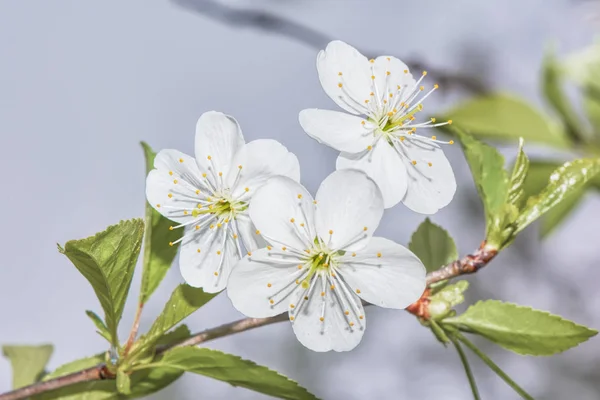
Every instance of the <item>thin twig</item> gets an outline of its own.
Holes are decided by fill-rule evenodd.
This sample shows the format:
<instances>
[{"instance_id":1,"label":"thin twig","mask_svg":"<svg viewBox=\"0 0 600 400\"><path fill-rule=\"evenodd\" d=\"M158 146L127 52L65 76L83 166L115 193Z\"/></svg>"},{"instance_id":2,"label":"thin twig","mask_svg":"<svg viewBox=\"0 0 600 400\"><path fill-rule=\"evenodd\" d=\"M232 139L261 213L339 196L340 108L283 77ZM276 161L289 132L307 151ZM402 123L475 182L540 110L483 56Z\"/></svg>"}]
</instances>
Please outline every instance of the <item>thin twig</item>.
<instances>
[{"instance_id":1,"label":"thin twig","mask_svg":"<svg viewBox=\"0 0 600 400\"><path fill-rule=\"evenodd\" d=\"M109 372L104 364L99 364L98 366L61 377L38 383L0 395L0 400L17 400L26 398L32 395L50 391L77 383L107 379L114 379L114 375ZM165 352L170 348L197 345L208 341L287 320L286 313L268 318L245 318L197 333L182 341L157 348L157 353ZM480 248L471 254L428 274L426 280L428 285L444 280L454 278L461 275L474 273L481 269L495 257L497 251L487 246L483 241ZM407 310L418 316L413 310L422 308L410 306ZM419 302L427 300L425 295Z\"/></svg>"},{"instance_id":2,"label":"thin twig","mask_svg":"<svg viewBox=\"0 0 600 400\"><path fill-rule=\"evenodd\" d=\"M142 312L144 305L142 302L139 302L134 319L133 325L131 330L123 352L124 355L127 355L137 336L138 331Z\"/></svg>"}]
</instances>

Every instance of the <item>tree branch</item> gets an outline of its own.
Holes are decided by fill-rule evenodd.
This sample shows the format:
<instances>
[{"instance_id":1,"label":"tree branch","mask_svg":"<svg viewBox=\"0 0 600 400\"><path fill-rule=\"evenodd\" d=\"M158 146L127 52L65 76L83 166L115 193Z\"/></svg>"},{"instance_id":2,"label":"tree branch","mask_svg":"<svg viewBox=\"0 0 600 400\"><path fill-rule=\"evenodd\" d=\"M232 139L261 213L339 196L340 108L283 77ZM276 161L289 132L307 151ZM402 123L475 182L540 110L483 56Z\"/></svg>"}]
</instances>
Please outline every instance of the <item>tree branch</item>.
<instances>
[{"instance_id":1,"label":"tree branch","mask_svg":"<svg viewBox=\"0 0 600 400\"><path fill-rule=\"evenodd\" d=\"M38 383L0 395L0 400L17 400L64 387L77 383L95 381L107 379L114 379L115 375L110 372L103 363L97 366L61 377ZM197 333L182 341L157 348L155 353L160 354L172 348L197 345L215 339L283 321L288 319L286 313L277 316L268 318L245 318ZM485 240L476 251L437 270L427 274L426 281L428 286L441 281L457 277L461 275L474 273L488 264L499 252L495 249L487 246ZM423 317L421 304L428 302L426 295L406 309L416 316ZM425 294L430 292L426 289Z\"/></svg>"}]
</instances>

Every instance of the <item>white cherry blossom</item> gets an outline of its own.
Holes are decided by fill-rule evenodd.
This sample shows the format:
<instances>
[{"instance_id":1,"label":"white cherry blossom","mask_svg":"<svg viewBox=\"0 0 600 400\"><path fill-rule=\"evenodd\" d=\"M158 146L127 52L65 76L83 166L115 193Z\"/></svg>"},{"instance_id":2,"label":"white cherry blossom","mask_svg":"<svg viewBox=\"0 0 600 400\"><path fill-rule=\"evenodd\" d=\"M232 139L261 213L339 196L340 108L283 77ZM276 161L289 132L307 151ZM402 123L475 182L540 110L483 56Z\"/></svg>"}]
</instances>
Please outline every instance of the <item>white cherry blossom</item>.
<instances>
[{"instance_id":1,"label":"white cherry blossom","mask_svg":"<svg viewBox=\"0 0 600 400\"><path fill-rule=\"evenodd\" d=\"M177 223L170 229L184 229L184 236L173 244L181 242L179 261L182 276L189 285L202 288L207 292L214 293L225 289L231 269L243 255L241 243L248 252L265 245L248 216L248 203L260 186L275 175L284 175L295 181L299 180L299 166L297 158L277 141L263 139L245 143L240 127L234 118L221 113L212 111L203 114L197 122L195 144L195 159L176 150L162 150L156 155L153 169L147 177L146 195L149 202L159 213Z\"/></svg>"},{"instance_id":2,"label":"white cherry blossom","mask_svg":"<svg viewBox=\"0 0 600 400\"><path fill-rule=\"evenodd\" d=\"M413 211L425 214L433 214L450 202L456 190L456 181L451 167L439 145L454 143L441 141L437 137L418 134L418 130L446 125L453 121L438 123L433 118L425 122L416 122L415 115L423 109L423 101L439 88L436 83L428 92L422 84L426 71L416 81L403 61L391 56L383 56L369 60L350 45L340 41L333 41L317 56L317 67L320 81L326 94L346 112L312 109L302 110L299 116L300 123L307 134L320 142L341 151L336 164L338 170L349 168L363 170L378 184L383 194L385 208L390 208L401 201Z\"/></svg>"},{"instance_id":3,"label":"white cherry blossom","mask_svg":"<svg viewBox=\"0 0 600 400\"><path fill-rule=\"evenodd\" d=\"M387 239L372 236L380 221L384 210L382 195L376 183L359 170L343 170L332 173L321 185L315 199L298 183L286 177L275 177L262 187L251 201L249 211L252 220L269 245L246 256L235 266L231 274L227 292L235 308L249 317L270 317L287 311L298 340L305 346L316 351L349 351L360 342L367 324L361 299L385 308L403 309L420 298L425 288L425 268L419 259L406 248Z\"/></svg>"}]
</instances>

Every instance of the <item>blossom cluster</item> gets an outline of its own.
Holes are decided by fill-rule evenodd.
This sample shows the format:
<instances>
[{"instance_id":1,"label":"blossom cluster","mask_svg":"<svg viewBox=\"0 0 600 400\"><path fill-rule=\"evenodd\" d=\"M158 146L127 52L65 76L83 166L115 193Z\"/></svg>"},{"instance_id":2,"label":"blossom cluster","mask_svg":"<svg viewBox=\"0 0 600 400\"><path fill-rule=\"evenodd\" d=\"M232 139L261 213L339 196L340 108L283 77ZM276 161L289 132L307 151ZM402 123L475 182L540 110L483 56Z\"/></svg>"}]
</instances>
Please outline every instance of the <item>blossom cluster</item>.
<instances>
[{"instance_id":1,"label":"blossom cluster","mask_svg":"<svg viewBox=\"0 0 600 400\"><path fill-rule=\"evenodd\" d=\"M440 126L451 122L436 123L435 119L417 123L415 115L423 109L422 103L438 86L426 90L422 84L426 71L416 80L403 62L391 55L369 60L350 45L335 40L317 55L318 76L324 91L344 112L308 108L299 113L299 122L305 132L317 141L340 151L335 171L325 179L314 197L300 183L300 167L296 156L276 140L262 139L246 143L239 125L233 117L214 111L204 113L196 123L195 158L175 150L162 150L156 156L154 168L147 177L146 199L158 212L175 223L169 229L183 229L184 233L176 243L181 242L179 261L182 277L190 285L214 294L226 289L233 306L248 317L268 317L287 312L298 340L314 351L345 351L353 349L360 341L367 325L362 301L388 308L403 309L418 299L425 289L425 269L421 261L408 249L390 240L373 235L386 209L401 203L417 213L433 214L450 202L456 190L456 182L451 167L439 144L447 143L432 136L418 135L417 130Z\"/></svg>"}]
</instances>

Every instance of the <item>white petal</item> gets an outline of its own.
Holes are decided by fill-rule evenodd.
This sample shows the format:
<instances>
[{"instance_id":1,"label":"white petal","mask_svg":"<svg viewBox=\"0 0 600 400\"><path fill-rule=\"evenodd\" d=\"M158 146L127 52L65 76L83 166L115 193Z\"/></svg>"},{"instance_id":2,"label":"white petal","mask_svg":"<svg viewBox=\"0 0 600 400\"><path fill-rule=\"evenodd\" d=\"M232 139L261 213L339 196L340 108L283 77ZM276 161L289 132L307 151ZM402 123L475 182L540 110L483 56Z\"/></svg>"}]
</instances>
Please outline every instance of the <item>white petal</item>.
<instances>
[{"instance_id":1,"label":"white petal","mask_svg":"<svg viewBox=\"0 0 600 400\"><path fill-rule=\"evenodd\" d=\"M413 91L416 83L406 64L394 57L390 56L379 56L373 64L373 71L374 81L377 86L377 93L382 100L393 101L397 96L401 96L402 100L406 100L409 93ZM390 92L394 97L389 97Z\"/></svg>"},{"instance_id":2,"label":"white petal","mask_svg":"<svg viewBox=\"0 0 600 400\"><path fill-rule=\"evenodd\" d=\"M199 190L203 193L207 187L198 179L200 172L193 158L175 150L162 150L157 154L154 164L156 168L149 173L146 182L146 196L150 204L165 217L178 222L186 222L192 218L191 211L197 207L197 200L201 197L195 192ZM188 214L184 214L186 210Z\"/></svg>"},{"instance_id":3,"label":"white petal","mask_svg":"<svg viewBox=\"0 0 600 400\"><path fill-rule=\"evenodd\" d=\"M300 169L298 161L295 155L287 150L288 149L275 140L265 139L262 139L253 141L242 146L234 156L227 179L228 185L232 190L233 197L239 196L245 193L245 188L249 188L252 193L256 192L258 188L264 184L267 180L276 175L281 175L286 176L296 181L300 180ZM241 170L238 166L242 166Z\"/></svg>"},{"instance_id":4,"label":"white petal","mask_svg":"<svg viewBox=\"0 0 600 400\"><path fill-rule=\"evenodd\" d=\"M317 285L311 293L308 301L301 307L299 312L289 314L294 317L293 324L293 329L296 336L303 345L314 351L323 352L332 350L337 351L349 351L356 347L361 340L366 326L366 320L360 299L350 291L345 294L338 288L334 291L330 289L328 282L323 289L320 278L313 284ZM349 312L349 316L345 315L345 311L350 309L348 301L354 302L354 312ZM321 297L321 292L326 294ZM350 323L355 324L350 327Z\"/></svg>"},{"instance_id":5,"label":"white petal","mask_svg":"<svg viewBox=\"0 0 600 400\"><path fill-rule=\"evenodd\" d=\"M366 248L356 252L355 257L347 253L344 257L344 262L338 267L340 274L353 291L366 301L378 306L388 308L403 309L419 299L425 289L425 268L422 263L414 254L404 247L392 241L379 237L373 237Z\"/></svg>"},{"instance_id":6,"label":"white petal","mask_svg":"<svg viewBox=\"0 0 600 400\"><path fill-rule=\"evenodd\" d=\"M406 168L400 157L396 152L393 147L383 140L379 140L372 150L356 154L343 153L337 158L336 167L338 170L349 169L357 169L363 171L376 182L382 192L385 208L389 208L399 203L405 195L407 188L407 183Z\"/></svg>"},{"instance_id":7,"label":"white petal","mask_svg":"<svg viewBox=\"0 0 600 400\"><path fill-rule=\"evenodd\" d=\"M190 286L203 288L206 293L216 293L225 289L232 267L240 260L231 231L225 232L229 228L226 223L222 228L210 228L210 223L197 231L194 226L186 227L184 240L182 241L179 259L180 270L184 279Z\"/></svg>"},{"instance_id":8,"label":"white petal","mask_svg":"<svg viewBox=\"0 0 600 400\"><path fill-rule=\"evenodd\" d=\"M324 90L331 99L337 103L340 107L349 112L355 114L366 114L366 109L364 106L364 100L369 99L372 91L371 71L368 59L350 45L340 41L332 41L327 45L326 49L321 51L317 57L317 67L320 81ZM341 82L342 87L338 86Z\"/></svg>"},{"instance_id":9,"label":"white petal","mask_svg":"<svg viewBox=\"0 0 600 400\"><path fill-rule=\"evenodd\" d=\"M285 294L298 290L295 280L298 273L297 266L289 263L280 264L270 256L268 249L264 248L253 252L251 256L246 256L236 264L230 276L227 293L234 307L246 316L254 318L263 318L277 315L289 310L290 298L296 298L292 295L286 298ZM271 304L272 296L276 296Z\"/></svg>"},{"instance_id":10,"label":"white petal","mask_svg":"<svg viewBox=\"0 0 600 400\"><path fill-rule=\"evenodd\" d=\"M267 244L260 234L256 234L257 230L247 214L241 214L236 217L236 223L239 235L246 250L251 252L257 249L265 247Z\"/></svg>"},{"instance_id":11,"label":"white petal","mask_svg":"<svg viewBox=\"0 0 600 400\"><path fill-rule=\"evenodd\" d=\"M374 181L370 179L362 171L346 169L334 172L323 181L317 193L316 224L318 234L331 249L338 249L351 250L363 247L379 224L384 211L382 194Z\"/></svg>"},{"instance_id":12,"label":"white petal","mask_svg":"<svg viewBox=\"0 0 600 400\"><path fill-rule=\"evenodd\" d=\"M288 177L278 176L272 178L264 185L258 191L251 199L249 209L249 214L254 224L266 240L274 246L281 247L282 244L290 248L302 251L312 245L316 233L314 226L314 206L312 197L303 186Z\"/></svg>"},{"instance_id":13,"label":"white petal","mask_svg":"<svg viewBox=\"0 0 600 400\"><path fill-rule=\"evenodd\" d=\"M234 155L244 144L244 139L239 125L236 120L232 117L219 112L211 111L203 114L199 119L196 126L195 149L196 160L200 169L213 172L214 176L220 171L226 176ZM207 159L210 155L211 160Z\"/></svg>"},{"instance_id":14,"label":"white petal","mask_svg":"<svg viewBox=\"0 0 600 400\"><path fill-rule=\"evenodd\" d=\"M456 191L456 181L450 164L439 145L429 142L424 142L419 139L408 139L403 142L406 146L408 156L417 162L414 166L405 158L406 167L408 174L408 188L402 202L413 211L424 214L433 214L450 203Z\"/></svg>"},{"instance_id":15,"label":"white petal","mask_svg":"<svg viewBox=\"0 0 600 400\"><path fill-rule=\"evenodd\" d=\"M344 113L334 111L315 109L305 109L300 112L299 117L299 122L307 134L318 141L338 150L353 153L359 152L365 150L369 145L373 144L374 138L373 132L375 125L368 122L362 118Z\"/></svg>"}]
</instances>

